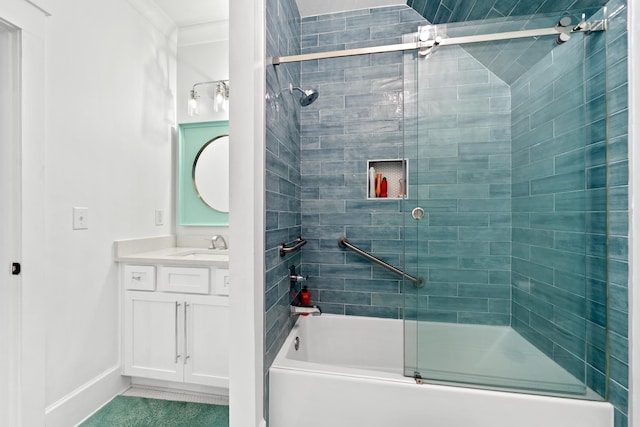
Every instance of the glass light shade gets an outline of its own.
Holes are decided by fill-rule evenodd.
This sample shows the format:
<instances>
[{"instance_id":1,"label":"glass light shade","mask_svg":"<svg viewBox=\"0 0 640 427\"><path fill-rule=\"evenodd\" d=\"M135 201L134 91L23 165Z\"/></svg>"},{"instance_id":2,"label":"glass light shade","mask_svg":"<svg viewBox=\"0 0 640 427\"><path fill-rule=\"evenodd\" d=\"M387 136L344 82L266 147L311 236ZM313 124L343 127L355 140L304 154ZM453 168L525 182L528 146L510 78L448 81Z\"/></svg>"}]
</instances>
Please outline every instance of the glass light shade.
<instances>
[{"instance_id":1,"label":"glass light shade","mask_svg":"<svg viewBox=\"0 0 640 427\"><path fill-rule=\"evenodd\" d=\"M188 111L187 111L189 116L195 116L199 115L199 108L197 99L197 95L193 94L192 94L189 99L188 104Z\"/></svg>"},{"instance_id":2,"label":"glass light shade","mask_svg":"<svg viewBox=\"0 0 640 427\"><path fill-rule=\"evenodd\" d=\"M216 87L214 98L214 111L217 112L222 108L222 110L226 111L226 107L227 91L226 86L223 82L219 82Z\"/></svg>"}]
</instances>

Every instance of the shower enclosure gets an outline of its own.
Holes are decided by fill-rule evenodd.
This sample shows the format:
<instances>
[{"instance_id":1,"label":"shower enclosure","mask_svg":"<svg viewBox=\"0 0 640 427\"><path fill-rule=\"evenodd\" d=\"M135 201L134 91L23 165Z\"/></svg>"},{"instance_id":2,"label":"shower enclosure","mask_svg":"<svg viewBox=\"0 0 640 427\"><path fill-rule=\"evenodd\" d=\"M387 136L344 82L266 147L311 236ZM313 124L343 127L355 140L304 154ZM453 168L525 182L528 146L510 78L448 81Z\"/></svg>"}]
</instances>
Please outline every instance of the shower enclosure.
<instances>
[{"instance_id":1,"label":"shower enclosure","mask_svg":"<svg viewBox=\"0 0 640 427\"><path fill-rule=\"evenodd\" d=\"M311 276L307 284L325 313L404 319L404 375L417 381L597 400L606 398L609 371L607 279L608 213L606 25L604 9L587 17L569 12L425 26L397 41L388 27L372 30L380 22L402 26L402 18L415 19L414 11L383 10L309 19L303 41L316 51L272 58L272 65L293 63L291 70L301 69L301 87L318 87L318 101L290 114L300 118L300 170L301 230L309 243L300 256L301 269ZM388 159L402 166L407 192L382 200L370 197L367 178L370 162L379 165ZM295 176L274 157L266 159L275 177ZM273 219L286 202L273 178ZM271 93L283 88L287 67L273 73ZM373 23L362 31L334 31L350 23L356 28L368 18ZM390 39L394 46L365 38L373 34ZM421 17L396 34L403 34L426 21ZM273 135L272 140L298 141L287 133ZM272 286L268 300L275 301L277 286ZM296 185L286 185L292 196L298 191ZM365 40L352 40L363 32Z\"/></svg>"},{"instance_id":2,"label":"shower enclosure","mask_svg":"<svg viewBox=\"0 0 640 427\"><path fill-rule=\"evenodd\" d=\"M607 270L605 46L604 31L492 40L490 34L536 29L595 25L604 30L604 21L585 23L583 16L538 16L420 27L418 34L406 35L404 41L435 40L434 47L404 53L405 157L408 161L409 198L404 200L405 242L405 272L424 279L425 287L416 287L405 280L405 375L430 382L595 399L606 396L607 354ZM469 41L461 44L437 43L454 37Z\"/></svg>"}]
</instances>

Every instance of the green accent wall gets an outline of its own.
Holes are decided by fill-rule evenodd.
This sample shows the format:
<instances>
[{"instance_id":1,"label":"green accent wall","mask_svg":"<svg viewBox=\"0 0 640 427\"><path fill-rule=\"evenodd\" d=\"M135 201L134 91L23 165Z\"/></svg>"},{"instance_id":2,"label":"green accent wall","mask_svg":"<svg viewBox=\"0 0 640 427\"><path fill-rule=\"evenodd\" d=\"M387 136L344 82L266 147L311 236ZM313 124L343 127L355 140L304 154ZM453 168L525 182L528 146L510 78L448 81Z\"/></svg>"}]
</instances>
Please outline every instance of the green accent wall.
<instances>
[{"instance_id":1,"label":"green accent wall","mask_svg":"<svg viewBox=\"0 0 640 427\"><path fill-rule=\"evenodd\" d=\"M178 170L178 224L184 226L228 226L228 213L216 211L204 203L197 194L194 186L192 177L193 163L200 149L209 141L223 135L228 135L228 121L216 121L212 122L206 122L183 124L179 125Z\"/></svg>"}]
</instances>

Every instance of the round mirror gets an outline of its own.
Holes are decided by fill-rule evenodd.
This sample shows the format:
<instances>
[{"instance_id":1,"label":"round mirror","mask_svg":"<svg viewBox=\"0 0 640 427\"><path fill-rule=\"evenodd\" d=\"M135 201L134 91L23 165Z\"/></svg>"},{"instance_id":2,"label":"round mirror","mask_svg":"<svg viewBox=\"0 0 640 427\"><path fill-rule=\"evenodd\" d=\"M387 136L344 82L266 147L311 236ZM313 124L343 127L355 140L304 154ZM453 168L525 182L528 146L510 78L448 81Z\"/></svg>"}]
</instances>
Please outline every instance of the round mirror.
<instances>
[{"instance_id":1,"label":"round mirror","mask_svg":"<svg viewBox=\"0 0 640 427\"><path fill-rule=\"evenodd\" d=\"M198 197L207 205L216 211L225 212L229 212L229 140L228 135L222 135L211 140L204 144L194 159L193 170L193 183Z\"/></svg>"}]
</instances>

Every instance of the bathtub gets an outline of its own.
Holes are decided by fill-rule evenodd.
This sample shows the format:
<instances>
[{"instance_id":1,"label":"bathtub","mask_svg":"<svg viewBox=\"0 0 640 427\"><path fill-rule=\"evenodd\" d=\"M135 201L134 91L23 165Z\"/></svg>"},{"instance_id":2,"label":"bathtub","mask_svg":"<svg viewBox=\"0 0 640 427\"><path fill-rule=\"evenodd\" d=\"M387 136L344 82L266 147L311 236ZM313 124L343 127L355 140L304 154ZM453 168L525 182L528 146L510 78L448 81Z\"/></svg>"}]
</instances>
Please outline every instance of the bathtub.
<instances>
[{"instance_id":1,"label":"bathtub","mask_svg":"<svg viewBox=\"0 0 640 427\"><path fill-rule=\"evenodd\" d=\"M584 400L429 384L417 384L414 379L403 376L403 322L399 320L347 316L324 315L315 317L300 317L271 366L269 377L269 427L375 427L402 426L457 427L565 427L569 426L592 427L613 427L613 406L606 402ZM438 336L450 334L439 330Z\"/></svg>"}]
</instances>

